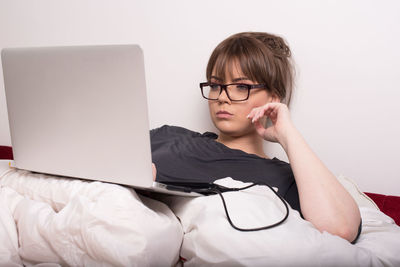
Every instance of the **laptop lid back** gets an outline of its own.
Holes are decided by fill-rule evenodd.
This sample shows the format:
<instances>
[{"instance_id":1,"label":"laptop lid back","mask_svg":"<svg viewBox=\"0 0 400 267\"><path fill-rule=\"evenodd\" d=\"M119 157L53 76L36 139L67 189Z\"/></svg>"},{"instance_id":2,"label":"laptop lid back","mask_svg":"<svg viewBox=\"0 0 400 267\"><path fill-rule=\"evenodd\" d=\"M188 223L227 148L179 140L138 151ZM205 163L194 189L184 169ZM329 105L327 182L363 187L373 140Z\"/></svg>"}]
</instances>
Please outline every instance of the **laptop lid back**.
<instances>
[{"instance_id":1,"label":"laptop lid back","mask_svg":"<svg viewBox=\"0 0 400 267\"><path fill-rule=\"evenodd\" d=\"M102 46L49 47L35 48L7 48L1 52L7 105L15 164L17 168L38 172L80 178L104 181L140 187L149 187L152 183L151 157L143 53L138 45L111 45Z\"/></svg>"}]
</instances>

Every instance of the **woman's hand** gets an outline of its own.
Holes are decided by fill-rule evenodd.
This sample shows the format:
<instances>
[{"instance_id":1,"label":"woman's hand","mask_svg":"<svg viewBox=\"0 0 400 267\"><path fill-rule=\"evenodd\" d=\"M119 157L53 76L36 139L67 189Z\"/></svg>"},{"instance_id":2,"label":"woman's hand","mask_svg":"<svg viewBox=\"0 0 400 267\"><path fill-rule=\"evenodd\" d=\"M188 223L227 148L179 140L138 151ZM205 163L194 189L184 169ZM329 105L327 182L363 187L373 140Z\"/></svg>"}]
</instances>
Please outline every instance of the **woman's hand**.
<instances>
[{"instance_id":1,"label":"woman's hand","mask_svg":"<svg viewBox=\"0 0 400 267\"><path fill-rule=\"evenodd\" d=\"M157 172L156 167L154 163L152 163L152 167L153 181L157 180L156 179L156 176Z\"/></svg>"},{"instance_id":2,"label":"woman's hand","mask_svg":"<svg viewBox=\"0 0 400 267\"><path fill-rule=\"evenodd\" d=\"M290 117L290 113L288 108L286 104L274 102L270 102L263 106L252 109L252 110L247 117L252 120L259 135L264 139L268 141L275 142L279 142L282 146L286 142L289 132L295 128L292 122ZM261 124L260 119L264 117L270 118L272 125L266 128Z\"/></svg>"}]
</instances>

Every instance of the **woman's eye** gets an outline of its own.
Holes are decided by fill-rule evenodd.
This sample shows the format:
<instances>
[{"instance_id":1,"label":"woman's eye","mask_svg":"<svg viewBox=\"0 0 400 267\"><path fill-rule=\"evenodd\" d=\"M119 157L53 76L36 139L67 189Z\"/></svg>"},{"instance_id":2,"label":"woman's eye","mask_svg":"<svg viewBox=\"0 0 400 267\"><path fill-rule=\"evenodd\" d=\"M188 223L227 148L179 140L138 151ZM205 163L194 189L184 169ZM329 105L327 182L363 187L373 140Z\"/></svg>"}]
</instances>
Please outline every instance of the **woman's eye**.
<instances>
[{"instance_id":1,"label":"woman's eye","mask_svg":"<svg viewBox=\"0 0 400 267\"><path fill-rule=\"evenodd\" d=\"M215 84L210 84L210 88L213 90L219 90L220 86L221 85Z\"/></svg>"},{"instance_id":2,"label":"woman's eye","mask_svg":"<svg viewBox=\"0 0 400 267\"><path fill-rule=\"evenodd\" d=\"M248 90L248 89L247 85L242 84L238 84L237 86L236 84L236 89L241 90Z\"/></svg>"}]
</instances>

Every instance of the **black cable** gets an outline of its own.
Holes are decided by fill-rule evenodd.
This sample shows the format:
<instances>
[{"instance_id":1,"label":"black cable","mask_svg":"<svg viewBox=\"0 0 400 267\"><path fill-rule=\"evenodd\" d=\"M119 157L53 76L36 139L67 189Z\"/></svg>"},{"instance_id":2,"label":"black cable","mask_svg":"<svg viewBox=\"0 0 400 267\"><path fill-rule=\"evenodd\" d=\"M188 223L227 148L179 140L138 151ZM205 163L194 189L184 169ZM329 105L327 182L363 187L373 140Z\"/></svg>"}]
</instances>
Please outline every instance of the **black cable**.
<instances>
[{"instance_id":1,"label":"black cable","mask_svg":"<svg viewBox=\"0 0 400 267\"><path fill-rule=\"evenodd\" d=\"M222 201L224 207L225 213L230 224L234 229L241 231L257 231L269 229L277 226L284 222L288 217L289 213L289 209L287 204L277 192L270 186L266 184L262 184L254 183L250 185L240 188L230 188L222 186L216 184L212 184L209 188L197 190L197 192L201 193L210 194L211 192L215 193L219 195ZM240 228L233 224L233 223L229 215L229 214L225 200L222 194L223 192L236 191L240 191L254 186L257 185L264 185L268 187L281 201L284 205L286 210L286 215L281 220L276 223L262 227L245 229L244 228Z\"/></svg>"}]
</instances>

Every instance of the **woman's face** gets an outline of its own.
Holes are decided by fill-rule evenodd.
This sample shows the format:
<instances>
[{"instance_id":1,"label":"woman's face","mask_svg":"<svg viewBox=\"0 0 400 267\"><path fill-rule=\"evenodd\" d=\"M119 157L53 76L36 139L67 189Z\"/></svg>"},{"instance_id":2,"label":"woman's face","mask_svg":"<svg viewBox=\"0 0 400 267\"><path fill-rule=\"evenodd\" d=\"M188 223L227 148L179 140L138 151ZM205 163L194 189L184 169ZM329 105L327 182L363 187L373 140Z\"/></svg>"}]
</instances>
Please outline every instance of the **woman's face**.
<instances>
[{"instance_id":1,"label":"woman's face","mask_svg":"<svg viewBox=\"0 0 400 267\"><path fill-rule=\"evenodd\" d=\"M271 96L266 89L261 88L259 89L251 89L249 97L247 100L238 102L233 102L229 99L224 90L222 92L218 99L218 100L208 100L210 115L212 120L217 129L222 133L232 137L238 137L254 133L255 129L253 125L247 116L253 108L264 105L269 102L279 102L279 100ZM240 66L237 62L234 62L226 71L224 80L216 75L215 69L213 70L210 82L221 84L239 83L248 84L257 84L257 82L249 80L242 72Z\"/></svg>"}]
</instances>

